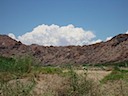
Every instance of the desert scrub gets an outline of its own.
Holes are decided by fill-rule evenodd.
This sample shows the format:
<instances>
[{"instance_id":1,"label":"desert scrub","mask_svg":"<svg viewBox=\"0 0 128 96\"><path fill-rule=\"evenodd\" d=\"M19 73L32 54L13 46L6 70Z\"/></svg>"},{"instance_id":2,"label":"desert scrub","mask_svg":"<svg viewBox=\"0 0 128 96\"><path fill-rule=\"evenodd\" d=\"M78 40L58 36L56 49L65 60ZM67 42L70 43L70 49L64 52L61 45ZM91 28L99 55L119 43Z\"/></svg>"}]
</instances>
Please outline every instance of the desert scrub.
<instances>
[{"instance_id":1,"label":"desert scrub","mask_svg":"<svg viewBox=\"0 0 128 96\"><path fill-rule=\"evenodd\" d=\"M22 79L16 80L18 79L14 80L16 79L12 80L8 82L0 83L0 96L32 96L31 92L35 85L35 82L33 80L29 81L24 80L26 79Z\"/></svg>"},{"instance_id":2,"label":"desert scrub","mask_svg":"<svg viewBox=\"0 0 128 96\"><path fill-rule=\"evenodd\" d=\"M0 60L0 96L30 96L30 94L29 94L32 89L33 88L35 84L34 79L32 79L28 82L23 82L25 81L25 77L22 79L21 79L24 74L28 74L31 70L32 65L33 67L32 63L33 63L31 58L29 57L12 58L2 57L1 55Z\"/></svg>"},{"instance_id":3,"label":"desert scrub","mask_svg":"<svg viewBox=\"0 0 128 96\"><path fill-rule=\"evenodd\" d=\"M69 79L70 85L69 91L67 95L68 96L102 96L100 94L99 85L97 83L90 79L87 79L87 73L85 73L83 77L83 75L78 75L74 70L72 66L70 68L70 75Z\"/></svg>"},{"instance_id":4,"label":"desert scrub","mask_svg":"<svg viewBox=\"0 0 128 96\"><path fill-rule=\"evenodd\" d=\"M0 77L1 75L0 81L5 82L3 81L8 81L12 79L14 79L21 78L24 74L28 74L30 72L33 65L32 66L33 63L32 58L28 57L24 56L26 57L14 58L0 57Z\"/></svg>"},{"instance_id":5,"label":"desert scrub","mask_svg":"<svg viewBox=\"0 0 128 96\"><path fill-rule=\"evenodd\" d=\"M116 68L108 75L101 80L101 83L104 83L108 81L120 80L124 80L128 82L128 70L124 70L117 68L119 67L114 67Z\"/></svg>"},{"instance_id":6,"label":"desert scrub","mask_svg":"<svg viewBox=\"0 0 128 96\"><path fill-rule=\"evenodd\" d=\"M116 66L121 67L128 67L128 60L124 61L118 62L116 62L103 63L99 64L94 64L93 67L99 66L98 67L102 66L111 67L118 67ZM92 66L92 64L91 64L88 66Z\"/></svg>"},{"instance_id":7,"label":"desert scrub","mask_svg":"<svg viewBox=\"0 0 128 96\"><path fill-rule=\"evenodd\" d=\"M22 73L29 72L31 68L32 64L32 58L28 57L13 58L0 57L0 72L4 72L17 73Z\"/></svg>"},{"instance_id":8,"label":"desert scrub","mask_svg":"<svg viewBox=\"0 0 128 96\"><path fill-rule=\"evenodd\" d=\"M62 69L58 67L44 67L40 66L36 66L32 68L32 72L44 74L62 74Z\"/></svg>"},{"instance_id":9,"label":"desert scrub","mask_svg":"<svg viewBox=\"0 0 128 96\"><path fill-rule=\"evenodd\" d=\"M101 89L102 95L103 96L128 96L128 82L127 82L123 80L114 80L112 81L108 81L104 83L102 83L102 85L100 89Z\"/></svg>"},{"instance_id":10,"label":"desert scrub","mask_svg":"<svg viewBox=\"0 0 128 96\"><path fill-rule=\"evenodd\" d=\"M105 96L128 96L128 70L123 70L119 68L121 67L116 66L115 67L111 73L103 78L101 81L102 86L101 91L102 89L102 95Z\"/></svg>"},{"instance_id":11,"label":"desert scrub","mask_svg":"<svg viewBox=\"0 0 128 96\"><path fill-rule=\"evenodd\" d=\"M15 60L13 58L9 58L0 56L0 72L12 72L14 67Z\"/></svg>"}]
</instances>

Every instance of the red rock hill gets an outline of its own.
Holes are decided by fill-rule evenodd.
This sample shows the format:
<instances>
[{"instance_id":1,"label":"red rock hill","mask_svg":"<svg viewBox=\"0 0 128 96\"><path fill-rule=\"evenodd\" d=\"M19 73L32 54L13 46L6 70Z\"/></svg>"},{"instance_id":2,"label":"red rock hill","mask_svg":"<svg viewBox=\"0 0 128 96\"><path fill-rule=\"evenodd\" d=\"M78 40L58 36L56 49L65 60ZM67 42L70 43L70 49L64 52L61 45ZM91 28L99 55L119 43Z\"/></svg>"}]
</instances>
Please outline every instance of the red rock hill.
<instances>
[{"instance_id":1,"label":"red rock hill","mask_svg":"<svg viewBox=\"0 0 128 96\"><path fill-rule=\"evenodd\" d=\"M95 64L100 63L115 62L124 61L128 61L128 34L119 34L108 41L90 45L78 46L67 46L61 47L63 46L58 47L54 46L45 46L33 45L27 46L23 44L20 42L18 42L5 35L0 35L0 55L9 57L14 56L18 56L27 54L31 54L32 55L36 58L40 60L41 64L45 65L52 64L50 65L56 64L54 65L63 64Z\"/></svg>"}]
</instances>

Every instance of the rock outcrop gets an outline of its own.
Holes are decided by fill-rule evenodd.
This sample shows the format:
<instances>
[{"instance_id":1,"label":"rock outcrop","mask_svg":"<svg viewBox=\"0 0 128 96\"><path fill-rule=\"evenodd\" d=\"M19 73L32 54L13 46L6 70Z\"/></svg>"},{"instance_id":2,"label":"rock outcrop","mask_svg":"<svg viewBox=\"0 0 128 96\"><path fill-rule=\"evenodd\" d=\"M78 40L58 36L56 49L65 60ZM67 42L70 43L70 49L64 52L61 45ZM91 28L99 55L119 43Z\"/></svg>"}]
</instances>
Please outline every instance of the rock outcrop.
<instances>
[{"instance_id":1,"label":"rock outcrop","mask_svg":"<svg viewBox=\"0 0 128 96\"><path fill-rule=\"evenodd\" d=\"M39 60L40 60L41 64L44 65L50 65L69 64L95 64L99 63L100 64L102 63L113 62L128 61L128 34L119 34L111 39L111 40L104 42L94 44L90 45L78 46L41 46L33 44L33 45L28 46L16 41L5 35L0 35L0 55L9 57L14 56L18 56L28 54L30 54Z\"/></svg>"}]
</instances>

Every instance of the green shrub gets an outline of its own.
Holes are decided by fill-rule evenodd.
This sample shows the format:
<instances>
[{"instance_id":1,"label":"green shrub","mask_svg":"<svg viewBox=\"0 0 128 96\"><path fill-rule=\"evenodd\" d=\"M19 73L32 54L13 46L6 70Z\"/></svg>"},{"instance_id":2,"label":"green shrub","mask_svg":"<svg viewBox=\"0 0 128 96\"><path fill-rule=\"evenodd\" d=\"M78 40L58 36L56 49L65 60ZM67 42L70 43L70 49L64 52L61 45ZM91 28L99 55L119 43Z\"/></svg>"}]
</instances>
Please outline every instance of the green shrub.
<instances>
[{"instance_id":1,"label":"green shrub","mask_svg":"<svg viewBox=\"0 0 128 96\"><path fill-rule=\"evenodd\" d=\"M33 62L32 59L33 58L27 57L22 57L20 58L16 58L15 61L14 68L14 72L23 73L27 73L31 71L31 67Z\"/></svg>"},{"instance_id":2,"label":"green shrub","mask_svg":"<svg viewBox=\"0 0 128 96\"><path fill-rule=\"evenodd\" d=\"M4 72L17 73L25 73L30 71L31 69L32 63L32 59L30 57L26 57L14 58L0 57L0 72Z\"/></svg>"},{"instance_id":3,"label":"green shrub","mask_svg":"<svg viewBox=\"0 0 128 96\"><path fill-rule=\"evenodd\" d=\"M11 58L4 57L0 56L0 72L9 72L7 71L12 72L14 67L15 61L15 59Z\"/></svg>"},{"instance_id":4,"label":"green shrub","mask_svg":"<svg viewBox=\"0 0 128 96\"><path fill-rule=\"evenodd\" d=\"M104 66L109 67L109 66L113 67L111 66L116 67L116 66L121 67L128 67L128 61L126 60L127 61L115 62L109 62L105 63L93 64L89 64L89 66L98 67ZM87 65L86 64L86 66L87 66Z\"/></svg>"},{"instance_id":5,"label":"green shrub","mask_svg":"<svg viewBox=\"0 0 128 96\"><path fill-rule=\"evenodd\" d=\"M0 83L0 96L32 96L30 92L31 92L31 91L34 87L35 86L35 82L34 81L30 81L25 83L22 82L17 80L12 80L15 82L12 83L8 82L4 83Z\"/></svg>"},{"instance_id":6,"label":"green shrub","mask_svg":"<svg viewBox=\"0 0 128 96\"><path fill-rule=\"evenodd\" d=\"M128 70L120 70L119 68L115 68L110 74L104 77L101 81L103 83L107 82L108 81L120 80L124 80L128 81Z\"/></svg>"},{"instance_id":7,"label":"green shrub","mask_svg":"<svg viewBox=\"0 0 128 96\"><path fill-rule=\"evenodd\" d=\"M98 85L93 81L89 79L87 79L87 74L86 72L84 76L76 74L76 73L73 68L74 67L70 67L69 71L70 73L69 83L70 85L69 91L67 95L68 96L100 96L100 92L98 88Z\"/></svg>"}]
</instances>

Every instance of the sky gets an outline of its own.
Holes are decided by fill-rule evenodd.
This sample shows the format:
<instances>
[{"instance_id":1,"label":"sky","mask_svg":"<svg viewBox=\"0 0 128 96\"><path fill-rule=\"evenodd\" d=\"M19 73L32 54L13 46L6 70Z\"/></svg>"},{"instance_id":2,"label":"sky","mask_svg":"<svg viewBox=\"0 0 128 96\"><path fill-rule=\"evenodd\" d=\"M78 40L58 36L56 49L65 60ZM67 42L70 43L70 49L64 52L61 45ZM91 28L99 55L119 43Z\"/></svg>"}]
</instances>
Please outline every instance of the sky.
<instances>
[{"instance_id":1,"label":"sky","mask_svg":"<svg viewBox=\"0 0 128 96\"><path fill-rule=\"evenodd\" d=\"M74 45L78 45L91 44L97 42L108 40L115 35L128 32L128 0L0 0L0 34L6 34L13 38L17 40L19 40L23 43L29 45L33 43L41 45L53 45L57 46Z\"/></svg>"}]
</instances>

